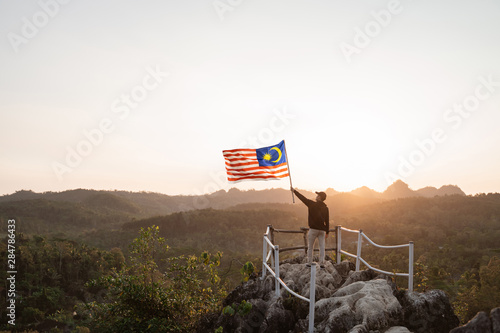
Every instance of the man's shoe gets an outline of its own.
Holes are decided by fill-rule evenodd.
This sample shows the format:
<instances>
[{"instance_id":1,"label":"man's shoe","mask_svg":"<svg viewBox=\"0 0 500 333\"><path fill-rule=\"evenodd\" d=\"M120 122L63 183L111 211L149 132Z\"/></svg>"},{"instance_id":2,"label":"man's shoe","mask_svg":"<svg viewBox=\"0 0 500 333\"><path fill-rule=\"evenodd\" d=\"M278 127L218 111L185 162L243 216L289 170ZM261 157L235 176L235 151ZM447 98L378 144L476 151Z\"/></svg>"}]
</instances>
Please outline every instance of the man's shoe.
<instances>
[{"instance_id":1,"label":"man's shoe","mask_svg":"<svg viewBox=\"0 0 500 333\"><path fill-rule=\"evenodd\" d=\"M310 263L306 263L307 268L308 267L311 267L313 265Z\"/></svg>"},{"instance_id":2,"label":"man's shoe","mask_svg":"<svg viewBox=\"0 0 500 333\"><path fill-rule=\"evenodd\" d=\"M321 269L325 269L325 265L323 264L321 264L320 267Z\"/></svg>"}]
</instances>

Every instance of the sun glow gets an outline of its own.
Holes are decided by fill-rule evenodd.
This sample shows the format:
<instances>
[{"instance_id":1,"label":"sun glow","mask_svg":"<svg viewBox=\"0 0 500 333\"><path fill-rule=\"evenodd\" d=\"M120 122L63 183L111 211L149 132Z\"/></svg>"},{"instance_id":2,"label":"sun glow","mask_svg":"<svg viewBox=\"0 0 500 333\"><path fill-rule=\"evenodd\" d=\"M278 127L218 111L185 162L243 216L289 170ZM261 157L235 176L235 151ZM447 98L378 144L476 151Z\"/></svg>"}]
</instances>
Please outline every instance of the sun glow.
<instances>
[{"instance_id":1,"label":"sun glow","mask_svg":"<svg viewBox=\"0 0 500 333\"><path fill-rule=\"evenodd\" d=\"M384 175L393 168L393 162L398 153L398 144L394 133L390 123L385 120L371 116L367 113L346 117L336 129L333 135L331 154L329 154L328 158L331 182L340 190L351 190L365 185L375 189L383 189L387 187L386 181Z\"/></svg>"}]
</instances>

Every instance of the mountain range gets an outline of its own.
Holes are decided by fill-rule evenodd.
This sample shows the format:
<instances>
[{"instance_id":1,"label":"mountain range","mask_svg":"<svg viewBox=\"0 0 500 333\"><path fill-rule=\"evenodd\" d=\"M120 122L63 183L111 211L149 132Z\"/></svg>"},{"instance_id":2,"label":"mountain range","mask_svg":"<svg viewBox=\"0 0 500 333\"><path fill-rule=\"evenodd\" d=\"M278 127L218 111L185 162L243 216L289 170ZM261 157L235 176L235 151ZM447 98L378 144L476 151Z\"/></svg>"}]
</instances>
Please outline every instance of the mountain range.
<instances>
[{"instance_id":1,"label":"mountain range","mask_svg":"<svg viewBox=\"0 0 500 333\"><path fill-rule=\"evenodd\" d=\"M362 197L378 198L386 200L410 197L429 197L449 195L466 195L457 185L446 185L442 186L438 189L435 187L428 186L415 191L409 188L409 185L400 180L397 180L382 193L372 190L365 186L354 190L349 193Z\"/></svg>"},{"instance_id":2,"label":"mountain range","mask_svg":"<svg viewBox=\"0 0 500 333\"><path fill-rule=\"evenodd\" d=\"M49 192L37 193L30 190L23 190L7 195L0 196L0 203L38 199L43 200L61 202L69 202L81 206L106 211L112 210L130 214L139 217L168 214L178 212L207 208L224 209L238 205L254 203L278 203L289 204L293 201L290 191L285 189L252 190L244 191L231 187L228 191L220 190L210 194L193 196L181 195L168 195L151 192L102 191L87 189L77 189L58 192ZM417 190L410 189L408 185L399 179L382 192L377 192L365 186L349 192L339 192L330 187L325 191L328 197L326 203L347 208L351 208L381 201L410 197L429 197L451 195L466 195L457 185L446 185L439 188L427 187ZM314 198L315 194L310 191L298 189L307 197Z\"/></svg>"}]
</instances>

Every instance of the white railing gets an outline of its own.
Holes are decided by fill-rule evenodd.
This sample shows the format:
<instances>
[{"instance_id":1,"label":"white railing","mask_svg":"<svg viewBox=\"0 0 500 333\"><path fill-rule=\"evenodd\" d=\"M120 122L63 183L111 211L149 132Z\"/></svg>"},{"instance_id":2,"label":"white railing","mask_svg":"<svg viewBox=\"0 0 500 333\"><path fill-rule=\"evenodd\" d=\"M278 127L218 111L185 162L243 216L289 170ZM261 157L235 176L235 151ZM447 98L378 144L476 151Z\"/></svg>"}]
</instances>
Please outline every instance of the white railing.
<instances>
[{"instance_id":1,"label":"white railing","mask_svg":"<svg viewBox=\"0 0 500 333\"><path fill-rule=\"evenodd\" d=\"M262 275L261 279L265 278L267 272L268 270L275 279L275 295L280 298L280 284L291 294L296 297L309 303L309 321L308 332L313 333L314 329L315 292L316 278L316 266L314 263L311 267L310 288L310 297L309 299L293 291L284 283L280 277L279 268L279 245L274 245L270 239L270 226L268 226L263 238L263 256ZM271 261L269 266L267 263Z\"/></svg>"},{"instance_id":2,"label":"white railing","mask_svg":"<svg viewBox=\"0 0 500 333\"><path fill-rule=\"evenodd\" d=\"M359 271L361 262L369 268L382 274L408 277L408 290L413 292L413 273L414 251L414 243L411 241L407 244L388 246L378 245L365 235L362 230L353 230L338 226L335 228L336 238L336 252L337 264L341 264L341 253L356 259L356 271ZM310 287L310 299L296 293L287 286L280 277L279 264L279 259L280 247L272 242L275 229L269 224L263 238L262 275L261 279L263 280L268 272L275 278L275 293L276 297L280 297L280 285L284 287L289 293L296 297L309 303L309 321L308 332L312 333L314 329L315 294L316 274L316 266L314 263L311 268ZM409 273L398 273L390 272L375 268L365 261L361 256L362 243L363 237L370 243L376 247L380 248L391 249L409 247ZM357 254L352 254L341 249L342 242L341 231L343 230L349 232L358 234L357 245ZM307 246L299 246L284 249L282 250L302 249L307 250ZM302 232L307 232L308 228L301 228ZM289 230L282 230L279 232L296 232Z\"/></svg>"},{"instance_id":3,"label":"white railing","mask_svg":"<svg viewBox=\"0 0 500 333\"><path fill-rule=\"evenodd\" d=\"M401 276L408 277L408 290L413 292L413 273L414 251L414 243L411 241L407 244L388 246L379 245L375 243L369 238L364 234L362 230L354 230L348 229L337 225L336 230L337 242L337 246L336 253L337 263L341 263L341 253L356 259L356 271L360 271L360 264L361 262L371 269L375 271L379 272L383 274ZM362 243L363 237L370 243L376 247L380 248L391 249L409 247L409 269L408 273L398 273L390 272L378 269L373 267L364 260L361 256ZM342 250L341 243L341 231L343 230L349 232L358 234L357 247L357 254L352 254L346 251Z\"/></svg>"}]
</instances>

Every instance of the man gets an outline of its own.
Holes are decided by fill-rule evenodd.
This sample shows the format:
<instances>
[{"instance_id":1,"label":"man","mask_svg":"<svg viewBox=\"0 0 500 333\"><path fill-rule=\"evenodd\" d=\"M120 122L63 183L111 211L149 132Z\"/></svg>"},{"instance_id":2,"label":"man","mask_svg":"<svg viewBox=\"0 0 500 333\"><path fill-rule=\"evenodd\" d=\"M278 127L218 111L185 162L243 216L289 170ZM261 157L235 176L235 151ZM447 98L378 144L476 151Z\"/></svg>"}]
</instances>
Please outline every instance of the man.
<instances>
[{"instance_id":1,"label":"man","mask_svg":"<svg viewBox=\"0 0 500 333\"><path fill-rule=\"evenodd\" d=\"M308 248L307 252L308 260L307 266L310 267L313 261L314 244L317 237L318 238L320 250L319 260L321 268L324 268L325 258L325 241L329 231L329 210L327 206L324 202L326 198L326 193L322 192L315 192L317 196L315 201L308 199L305 197L292 187L290 188L297 196L308 208L308 223L309 227L308 238Z\"/></svg>"}]
</instances>

